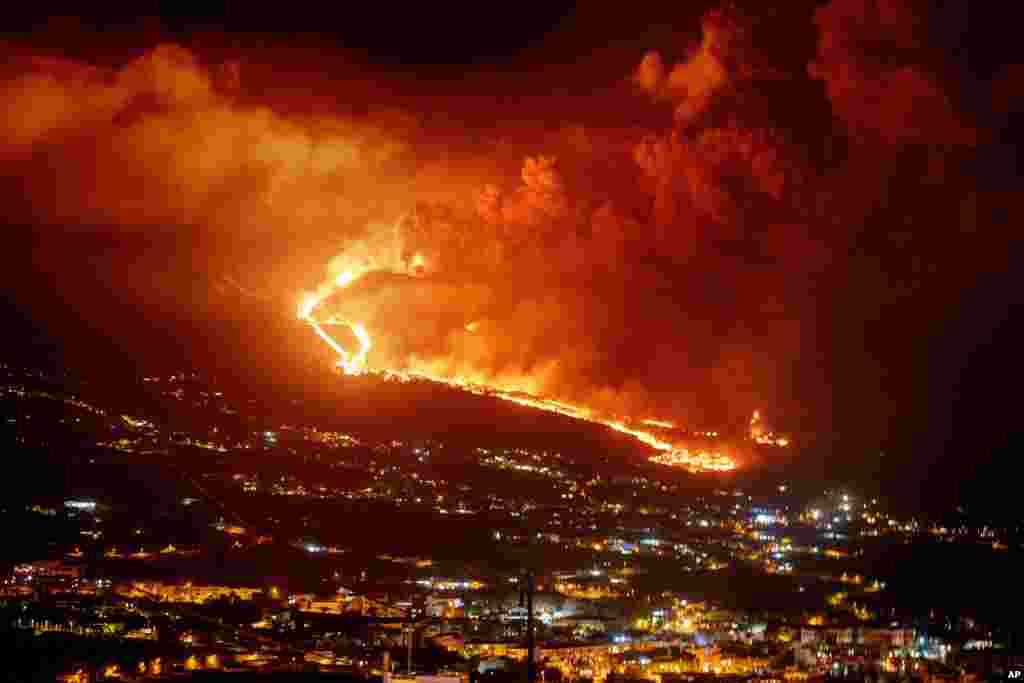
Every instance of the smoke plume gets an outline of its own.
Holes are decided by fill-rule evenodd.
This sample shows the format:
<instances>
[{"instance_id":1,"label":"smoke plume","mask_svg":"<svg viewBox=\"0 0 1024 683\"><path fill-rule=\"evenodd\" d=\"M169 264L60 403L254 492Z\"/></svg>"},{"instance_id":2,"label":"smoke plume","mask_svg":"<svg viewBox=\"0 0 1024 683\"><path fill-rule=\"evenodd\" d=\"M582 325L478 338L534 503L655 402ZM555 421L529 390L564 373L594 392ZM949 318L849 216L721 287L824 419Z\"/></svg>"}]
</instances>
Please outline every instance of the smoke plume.
<instances>
[{"instance_id":1,"label":"smoke plume","mask_svg":"<svg viewBox=\"0 0 1024 683\"><path fill-rule=\"evenodd\" d=\"M376 272L324 304L334 313L362 321L375 338L370 366L425 370L541 392L619 413L659 415L693 426L741 423L758 407L795 426L830 424L833 382L845 372L834 360L883 307L897 318L925 291L951 291L939 274L960 252L968 272L984 260L985 243L965 237L973 183L960 169L978 134L957 107L914 7L898 1L834 0L802 21L819 36L797 71L772 51L786 52L786 35L771 35L754 14L728 6L706 13L698 46L671 46L690 55L670 67L653 49L606 78L613 85L633 73L633 98L598 94L584 106L548 107L549 119L517 118L515 99L486 82L465 85L474 97L349 103L344 85L322 82L332 106L271 97L273 74L251 74L243 60L207 64L203 54L164 44L117 68L33 55L8 67L1 86L0 157L5 173L17 177L37 220L60 230L107 224L117 233L187 229L215 235L235 247L233 288L271 287L290 315L298 293L351 268ZM884 402L885 388L867 350L854 351L859 400ZM660 125L643 123L653 99L664 110ZM615 108L591 120L581 110L600 110L606 95ZM404 77L397 75L377 90L401 92Z\"/></svg>"}]
</instances>

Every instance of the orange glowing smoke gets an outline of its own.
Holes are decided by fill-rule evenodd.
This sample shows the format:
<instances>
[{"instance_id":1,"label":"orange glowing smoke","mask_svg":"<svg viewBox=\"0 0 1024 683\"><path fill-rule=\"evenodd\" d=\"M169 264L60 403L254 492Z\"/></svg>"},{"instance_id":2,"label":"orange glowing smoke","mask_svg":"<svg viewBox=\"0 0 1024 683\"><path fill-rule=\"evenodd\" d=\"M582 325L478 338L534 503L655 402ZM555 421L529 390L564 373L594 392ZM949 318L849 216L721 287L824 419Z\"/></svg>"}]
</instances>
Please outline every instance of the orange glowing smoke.
<instances>
[{"instance_id":1,"label":"orange glowing smoke","mask_svg":"<svg viewBox=\"0 0 1024 683\"><path fill-rule=\"evenodd\" d=\"M687 468L692 471L730 471L736 468L735 462L725 455L703 451L693 453L687 449L663 440L648 431L626 424L627 420L603 418L587 408L506 388L475 382L459 377L445 377L425 372L384 369L380 373L388 378L404 382L419 379L442 383L474 394L494 397L520 405L596 424L602 424L618 432L625 434L662 453L650 459L656 463ZM314 293L307 294L300 303L297 312L298 318L310 324L319 337L340 356L336 366L346 375L364 374L369 371L367 362L372 343L368 330L362 323L331 317L321 322L314 314L326 299L338 291L345 289L368 273L369 269L350 268L343 271L332 281L324 284ZM359 342L359 348L354 352L345 349L324 327L334 325L347 326ZM674 423L648 418L641 423L664 429L674 429ZM478 322L470 322L464 328L469 332L476 331ZM423 266L421 256L419 266Z\"/></svg>"}]
</instances>

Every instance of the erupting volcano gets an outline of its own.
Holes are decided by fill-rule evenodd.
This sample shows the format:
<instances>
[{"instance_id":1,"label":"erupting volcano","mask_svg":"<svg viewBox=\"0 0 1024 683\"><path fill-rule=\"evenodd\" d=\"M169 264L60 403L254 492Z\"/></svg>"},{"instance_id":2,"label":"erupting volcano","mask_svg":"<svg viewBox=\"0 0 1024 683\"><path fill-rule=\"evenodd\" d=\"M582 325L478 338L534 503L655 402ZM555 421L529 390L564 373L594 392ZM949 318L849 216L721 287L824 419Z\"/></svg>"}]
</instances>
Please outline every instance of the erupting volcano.
<instances>
[{"instance_id":1,"label":"erupting volcano","mask_svg":"<svg viewBox=\"0 0 1024 683\"><path fill-rule=\"evenodd\" d=\"M299 319L309 324L320 338L339 356L336 366L344 375L356 375L372 372L400 381L424 380L441 383L478 395L494 397L520 405L557 414L586 422L600 424L629 436L659 452L650 458L653 462L687 469L692 472L711 471L724 472L736 469L736 462L728 456L716 451L704 450L694 451L662 439L649 430L642 429L643 424L665 430L674 429L674 423L648 417L635 426L630 419L604 417L587 408L499 386L472 382L460 377L445 377L420 370L372 369L368 363L368 356L373 346L370 335L364 324L331 316L324 320L316 318L316 312L327 299L339 291L344 290L371 271L351 268L345 270L331 281L325 283L315 292L306 295L300 303L297 313ZM358 348L354 351L346 350L325 328L331 326L346 326L358 342ZM464 328L469 332L475 331L476 323L468 323ZM413 261L422 265L422 257L417 254Z\"/></svg>"},{"instance_id":2,"label":"erupting volcano","mask_svg":"<svg viewBox=\"0 0 1024 683\"><path fill-rule=\"evenodd\" d=\"M833 1L765 10L754 3L708 3L666 12L666 21L642 18L624 43L593 35L600 56L573 30L521 54L507 70L481 61L427 78L341 50L210 42L175 39L107 57L65 49L66 41L12 47L0 81L0 185L10 223L29 226L19 262L45 274L30 282L9 281L78 325L85 321L109 339L163 357L131 336L169 319L181 322L172 350L184 365L204 353L240 376L290 383L309 362L311 344L294 330L297 283L328 261L329 279L301 302L297 315L335 355L340 372L436 382L620 431L651 448L659 462L697 470L732 470L750 453L787 447L794 432L802 444L839 442L851 453L870 452L903 417L918 378L916 344L943 328L966 287L1006 256L1002 231L983 224L1009 198L977 181L992 134L962 102L939 55L924 49L924 22L908 2ZM992 90L993 110L1011 106L1012 73ZM250 312L286 322L252 339Z\"/></svg>"}]
</instances>

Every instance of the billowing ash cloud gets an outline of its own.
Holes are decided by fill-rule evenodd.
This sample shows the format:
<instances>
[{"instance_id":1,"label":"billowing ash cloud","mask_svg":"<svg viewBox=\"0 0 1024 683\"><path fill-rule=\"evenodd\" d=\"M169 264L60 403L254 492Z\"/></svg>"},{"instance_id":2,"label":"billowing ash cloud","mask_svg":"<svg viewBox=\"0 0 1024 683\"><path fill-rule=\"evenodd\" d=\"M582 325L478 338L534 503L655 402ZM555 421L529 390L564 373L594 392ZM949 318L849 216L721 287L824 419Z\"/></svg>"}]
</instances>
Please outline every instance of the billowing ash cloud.
<instances>
[{"instance_id":1,"label":"billowing ash cloud","mask_svg":"<svg viewBox=\"0 0 1024 683\"><path fill-rule=\"evenodd\" d=\"M646 54L634 74L633 81L651 95L677 102L676 115L680 122L686 122L706 109L715 95L727 87L752 78L768 67L761 57L755 54L751 35L754 29L752 19L731 4L705 14L701 22L702 38L689 57L667 70L659 53L653 50Z\"/></svg>"},{"instance_id":2,"label":"billowing ash cloud","mask_svg":"<svg viewBox=\"0 0 1024 683\"><path fill-rule=\"evenodd\" d=\"M27 177L38 212L51 221L71 226L91 223L146 227L201 224L230 232L265 233L322 231L325 225L362 225L384 213L385 206L397 213L407 200L407 172L401 166L404 142L371 124L327 116L291 116L275 112L273 103L244 103L236 96L242 76L236 63L208 70L190 50L164 44L115 71L52 58L27 60L22 72L2 85L4 112L0 120L1 156Z\"/></svg>"},{"instance_id":3,"label":"billowing ash cloud","mask_svg":"<svg viewBox=\"0 0 1024 683\"><path fill-rule=\"evenodd\" d=\"M516 105L493 97L370 104L371 114L344 117L265 98L237 64L204 66L198 54L164 45L114 71L55 60L30 59L3 83L0 155L5 171L21 175L34 210L55 225L110 223L128 230L187 225L243 240L259 234L264 266L251 265L240 252L234 278L274 284L290 316L297 292L348 268L381 270L324 303L332 313L364 322L375 340L370 366L420 369L509 384L640 416L660 415L694 425L744 421L758 407L796 426L829 424L834 383L848 371L857 397L887 417L881 373L857 337L881 307L903 302L922 316L916 293L955 286L940 271L964 245L974 186L959 168L975 135L944 86L914 12L898 1L835 0L804 20L819 42L796 71L771 56L786 36L765 36L755 18L728 6L705 15L701 41L688 58L668 67L656 51L608 76L610 84L633 72L636 111L650 112L650 95L666 110L662 125L644 126L618 93L608 95L623 123L563 118L553 106L548 121L516 120ZM592 103L566 102L566 112L602 108L597 94ZM488 82L465 87L487 94Z\"/></svg>"},{"instance_id":4,"label":"billowing ash cloud","mask_svg":"<svg viewBox=\"0 0 1024 683\"><path fill-rule=\"evenodd\" d=\"M961 121L934 73L930 73L925 63L935 59L924 44L924 12L919 4L896 0L867 3L862 0L835 0L816 12L815 18L820 34L817 58L809 66L810 75L825 82L827 95L836 113L855 135L871 134L880 136L892 143L906 142L958 144L971 144L976 133Z\"/></svg>"}]
</instances>

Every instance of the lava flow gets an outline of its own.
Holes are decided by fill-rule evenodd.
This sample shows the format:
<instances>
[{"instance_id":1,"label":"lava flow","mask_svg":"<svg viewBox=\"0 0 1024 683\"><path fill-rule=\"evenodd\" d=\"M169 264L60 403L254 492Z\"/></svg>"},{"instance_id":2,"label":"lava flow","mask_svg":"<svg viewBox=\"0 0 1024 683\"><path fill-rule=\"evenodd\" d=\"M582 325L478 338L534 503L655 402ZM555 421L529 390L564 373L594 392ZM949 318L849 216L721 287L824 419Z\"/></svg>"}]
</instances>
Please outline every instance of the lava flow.
<instances>
[{"instance_id":1,"label":"lava flow","mask_svg":"<svg viewBox=\"0 0 1024 683\"><path fill-rule=\"evenodd\" d=\"M337 366L344 374L354 375L366 372L367 357L372 345L368 332L362 323L342 321L332 317L322 323L313 316L315 311L336 288L343 289L359 278L362 274L352 270L347 270L340 274L331 286L326 286L304 298L298 309L298 317L311 325L321 339L329 345L340 357ZM347 325L360 343L360 349L354 354L345 350L323 327L335 325Z\"/></svg>"},{"instance_id":2,"label":"lava flow","mask_svg":"<svg viewBox=\"0 0 1024 683\"><path fill-rule=\"evenodd\" d=\"M402 381L425 380L440 383L479 395L494 397L520 405L558 414L579 420L602 425L627 435L660 452L650 458L653 462L687 469L692 472L707 471L730 471L737 468L732 458L717 452L695 451L665 441L649 431L628 425L625 420L603 418L587 408L504 388L421 372L384 369L380 373L386 377ZM362 323L331 317L323 321L316 318L316 311L330 295L349 286L369 271L349 269L303 299L298 308L298 317L312 326L317 335L339 355L336 365L343 374L356 375L369 372L367 360L372 344L368 331ZM354 352L347 351L324 327L346 325L359 342L359 349ZM665 429L675 428L672 423L654 419L644 419L643 424ZM465 329L472 332L476 323L470 323Z\"/></svg>"}]
</instances>

